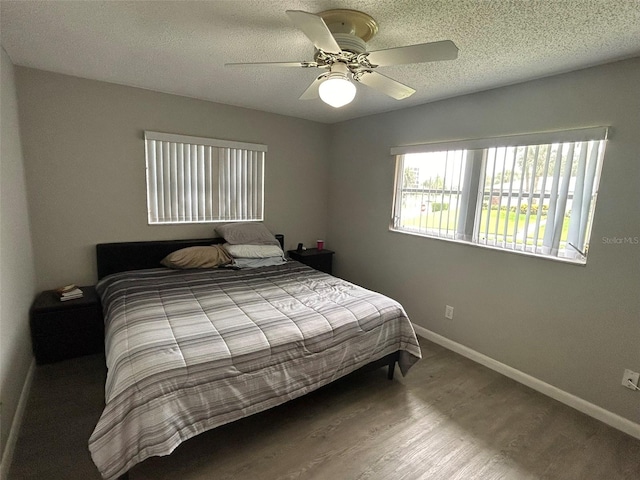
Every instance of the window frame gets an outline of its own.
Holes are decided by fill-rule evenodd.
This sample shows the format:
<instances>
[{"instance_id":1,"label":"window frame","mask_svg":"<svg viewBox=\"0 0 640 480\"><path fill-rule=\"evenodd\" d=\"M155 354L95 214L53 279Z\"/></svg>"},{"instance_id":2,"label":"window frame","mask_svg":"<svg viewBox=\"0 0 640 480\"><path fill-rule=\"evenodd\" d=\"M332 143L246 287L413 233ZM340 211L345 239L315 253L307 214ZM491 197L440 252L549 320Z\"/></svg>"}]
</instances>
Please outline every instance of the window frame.
<instances>
[{"instance_id":1,"label":"window frame","mask_svg":"<svg viewBox=\"0 0 640 480\"><path fill-rule=\"evenodd\" d=\"M592 127L578 129L524 134L489 138L460 140L393 147L391 153L396 163L392 208L389 230L394 232L448 241L551 260L580 265L586 265L588 251L583 252L572 246L577 252L568 254L569 249L541 252L539 246L528 247L526 240L522 248L508 248L506 239L501 240L504 245L493 244L487 239L480 242L480 222L484 220L482 215L483 201L488 188L493 193L493 186L486 187L486 170L488 153L491 149L510 148L527 148L534 146L568 143L578 144L582 142L603 141L598 147L590 206L586 227L585 244L588 246L593 226L593 219L599 187L600 177L607 140L610 138L610 127ZM465 184L457 187L460 191L466 190L467 198L459 205L460 195L456 199L456 207L463 210L463 216L458 210L454 236L449 234L441 235L426 231L414 231L399 226L404 190L402 186L404 155L418 153L452 152L462 149L467 156L463 156ZM535 194L528 193L528 213ZM518 189L518 209L523 199L522 190ZM550 197L543 190L537 197ZM461 218L464 218L464 225L459 224ZM509 202L513 197L510 190ZM487 227L485 234L489 235ZM511 186L515 184L511 179ZM515 239L511 243L516 244Z\"/></svg>"}]
</instances>

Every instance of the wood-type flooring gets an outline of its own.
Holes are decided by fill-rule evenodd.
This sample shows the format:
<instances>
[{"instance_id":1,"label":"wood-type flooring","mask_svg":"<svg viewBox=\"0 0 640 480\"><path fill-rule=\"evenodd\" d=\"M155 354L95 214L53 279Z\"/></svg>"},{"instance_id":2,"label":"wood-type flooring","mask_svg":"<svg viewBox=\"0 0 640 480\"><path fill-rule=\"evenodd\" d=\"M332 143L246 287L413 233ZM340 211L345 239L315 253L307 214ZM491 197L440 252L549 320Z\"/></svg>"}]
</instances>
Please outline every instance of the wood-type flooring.
<instances>
[{"instance_id":1,"label":"wood-type flooring","mask_svg":"<svg viewBox=\"0 0 640 480\"><path fill-rule=\"evenodd\" d=\"M397 369L394 381L386 380L386 369L367 372L357 372L315 392L268 411L213 430L183 443L171 456L150 458L132 469L129 480L245 480L308 479L346 480L367 479L383 480L418 479L536 479L589 480L640 479L640 441L431 342L421 339L423 357L404 379ZM37 367L9 479L89 480L101 478L90 458L86 443L103 408L104 357L95 355Z\"/></svg>"}]
</instances>

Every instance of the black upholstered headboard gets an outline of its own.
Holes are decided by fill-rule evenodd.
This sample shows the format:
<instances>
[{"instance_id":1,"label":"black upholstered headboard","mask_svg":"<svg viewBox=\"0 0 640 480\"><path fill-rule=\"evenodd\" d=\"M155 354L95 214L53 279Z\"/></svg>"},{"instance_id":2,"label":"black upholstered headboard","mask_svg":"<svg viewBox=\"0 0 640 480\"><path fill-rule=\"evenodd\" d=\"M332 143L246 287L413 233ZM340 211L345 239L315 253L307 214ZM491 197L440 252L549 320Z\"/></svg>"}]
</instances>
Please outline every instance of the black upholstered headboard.
<instances>
[{"instance_id":1,"label":"black upholstered headboard","mask_svg":"<svg viewBox=\"0 0 640 480\"><path fill-rule=\"evenodd\" d=\"M161 267L160 262L165 256L174 251L191 246L203 246L225 242L222 238L202 239L129 242L96 244L98 280L110 274L126 271Z\"/></svg>"},{"instance_id":2,"label":"black upholstered headboard","mask_svg":"<svg viewBox=\"0 0 640 480\"><path fill-rule=\"evenodd\" d=\"M205 246L215 244L224 243L224 238L211 238L207 239L197 239L154 241L127 242L96 244L98 279L102 279L107 275L124 271L145 269L161 267L160 262L165 256L174 251L193 246ZM283 248L285 238L281 235L275 235Z\"/></svg>"}]
</instances>

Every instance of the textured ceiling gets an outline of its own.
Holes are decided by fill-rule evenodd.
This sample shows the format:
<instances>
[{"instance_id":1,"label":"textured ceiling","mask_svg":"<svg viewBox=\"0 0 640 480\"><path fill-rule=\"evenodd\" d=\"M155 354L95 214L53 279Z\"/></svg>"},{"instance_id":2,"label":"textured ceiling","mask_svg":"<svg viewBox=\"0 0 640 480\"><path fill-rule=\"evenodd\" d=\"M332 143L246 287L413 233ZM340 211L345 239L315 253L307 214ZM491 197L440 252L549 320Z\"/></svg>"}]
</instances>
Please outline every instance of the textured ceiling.
<instances>
[{"instance_id":1,"label":"textured ceiling","mask_svg":"<svg viewBox=\"0 0 640 480\"><path fill-rule=\"evenodd\" d=\"M1 42L14 64L225 103L329 123L410 106L640 55L640 0L356 0L334 1L257 0L175 1L0 1ZM305 36L293 26L284 12L289 8L315 13L334 8L348 8L364 11L377 20L380 32L368 43L369 51L447 39L454 41L460 50L458 60L405 66L381 67L378 71L418 90L412 97L398 102L360 84L354 103L336 110L318 100L300 101L298 97L320 72L315 69L260 67L223 67L228 62L289 61L313 60L314 48Z\"/></svg>"}]
</instances>

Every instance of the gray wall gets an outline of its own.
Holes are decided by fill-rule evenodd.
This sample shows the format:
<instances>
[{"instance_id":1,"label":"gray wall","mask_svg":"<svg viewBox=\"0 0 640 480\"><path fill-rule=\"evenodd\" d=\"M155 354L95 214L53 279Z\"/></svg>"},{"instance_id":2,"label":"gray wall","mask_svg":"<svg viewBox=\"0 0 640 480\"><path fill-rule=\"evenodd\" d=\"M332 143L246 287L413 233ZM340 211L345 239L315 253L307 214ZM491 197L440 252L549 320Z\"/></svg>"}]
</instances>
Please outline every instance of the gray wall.
<instances>
[{"instance_id":1,"label":"gray wall","mask_svg":"<svg viewBox=\"0 0 640 480\"><path fill-rule=\"evenodd\" d=\"M636 394L619 386L624 367L640 371L640 245L605 245L603 237L640 236L639 160L640 144L640 60L637 59L330 126L287 117L19 67L16 72L28 196L38 290L70 282L95 283L94 245L99 242L211 236L212 226L147 226L142 132L146 129L268 144L265 224L287 236L287 247L325 237L328 247L336 250L336 273L396 298L404 304L413 322L633 421L640 422ZM607 149L588 265L583 267L389 232L394 164L388 148L398 145L580 127L611 124L614 133ZM14 259L2 248L2 275L25 277L12 291L2 291L3 403L5 399L5 372L14 392L24 382L29 355L26 310L35 290L17 125L7 132L12 153L5 156L5 115L5 93L12 90L3 70L8 60L3 53L2 108L2 227L11 226ZM444 304L455 306L455 320L444 320ZM12 299L11 323L5 318L5 299ZM23 359L5 363L9 351L4 344ZM14 414L3 404L3 432L6 417ZM5 202L5 183L14 196Z\"/></svg>"},{"instance_id":2,"label":"gray wall","mask_svg":"<svg viewBox=\"0 0 640 480\"><path fill-rule=\"evenodd\" d=\"M188 98L24 68L16 67L20 114L38 284L38 288L45 289L68 283L93 284L96 280L94 245L100 242L213 237L213 225L167 226L147 226L145 170L143 132L148 130L268 144L265 185L265 224L275 233L284 233L287 248L326 236L328 209L325 199L328 186L328 126L309 121Z\"/></svg>"},{"instance_id":3,"label":"gray wall","mask_svg":"<svg viewBox=\"0 0 640 480\"><path fill-rule=\"evenodd\" d=\"M638 394L620 386L624 368L640 371L640 244L606 244L603 237L640 237L640 58L626 61L333 125L332 134L333 155L329 198L331 203L329 237L336 252L336 274L394 297L404 305L412 322L640 424ZM388 231L393 193L394 161L389 151L392 146L584 127L602 125L614 127L606 150L587 266L579 266ZM444 319L445 304L455 306L454 321Z\"/></svg>"},{"instance_id":4,"label":"gray wall","mask_svg":"<svg viewBox=\"0 0 640 480\"><path fill-rule=\"evenodd\" d=\"M0 48L1 61L0 106L0 128L1 132L0 153L0 400L1 404L0 443L0 459L4 455L8 437L32 359L28 319L28 311L36 290L33 256L26 194L23 156L21 147L13 66L6 52ZM9 468L3 463L0 473Z\"/></svg>"}]
</instances>

